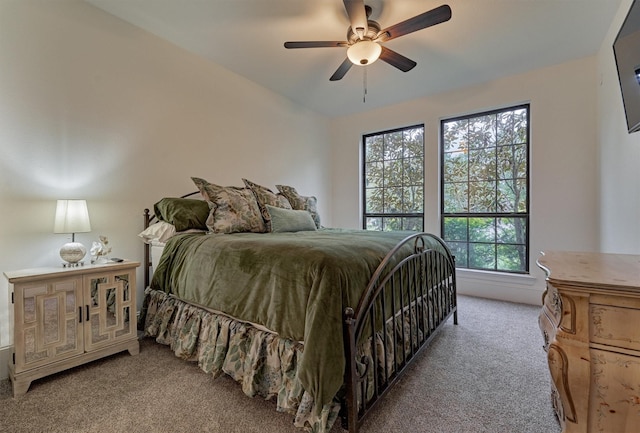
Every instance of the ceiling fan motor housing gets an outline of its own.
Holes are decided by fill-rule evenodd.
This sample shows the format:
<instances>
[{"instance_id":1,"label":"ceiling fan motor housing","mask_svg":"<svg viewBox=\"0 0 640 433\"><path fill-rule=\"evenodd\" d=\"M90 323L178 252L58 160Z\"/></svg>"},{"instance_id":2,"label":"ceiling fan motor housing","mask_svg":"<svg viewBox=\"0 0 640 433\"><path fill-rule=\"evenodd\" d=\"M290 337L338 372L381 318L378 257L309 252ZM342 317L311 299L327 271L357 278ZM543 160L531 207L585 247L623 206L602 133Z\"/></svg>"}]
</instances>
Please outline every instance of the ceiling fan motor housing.
<instances>
[{"instance_id":1,"label":"ceiling fan motor housing","mask_svg":"<svg viewBox=\"0 0 640 433\"><path fill-rule=\"evenodd\" d=\"M374 21L370 20L366 22L368 23L368 28L366 34L363 35L362 40L375 40L378 36L380 32L381 28L379 24ZM359 35L354 32L350 26L347 32L347 38L349 45L352 45L358 41L361 40Z\"/></svg>"}]
</instances>

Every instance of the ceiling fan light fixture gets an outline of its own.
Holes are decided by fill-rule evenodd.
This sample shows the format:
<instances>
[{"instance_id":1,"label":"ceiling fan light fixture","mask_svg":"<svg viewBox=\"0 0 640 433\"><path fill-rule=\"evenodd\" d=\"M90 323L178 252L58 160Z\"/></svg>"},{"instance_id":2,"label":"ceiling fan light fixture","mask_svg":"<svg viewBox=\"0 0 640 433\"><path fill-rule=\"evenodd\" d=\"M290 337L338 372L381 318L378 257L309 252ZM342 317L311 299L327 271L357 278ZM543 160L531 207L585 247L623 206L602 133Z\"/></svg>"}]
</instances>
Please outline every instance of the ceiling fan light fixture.
<instances>
[{"instance_id":1,"label":"ceiling fan light fixture","mask_svg":"<svg viewBox=\"0 0 640 433\"><path fill-rule=\"evenodd\" d=\"M373 63L380 57L382 50L381 45L370 40L360 40L349 47L347 51L347 56L352 63L356 65L367 65Z\"/></svg>"}]
</instances>

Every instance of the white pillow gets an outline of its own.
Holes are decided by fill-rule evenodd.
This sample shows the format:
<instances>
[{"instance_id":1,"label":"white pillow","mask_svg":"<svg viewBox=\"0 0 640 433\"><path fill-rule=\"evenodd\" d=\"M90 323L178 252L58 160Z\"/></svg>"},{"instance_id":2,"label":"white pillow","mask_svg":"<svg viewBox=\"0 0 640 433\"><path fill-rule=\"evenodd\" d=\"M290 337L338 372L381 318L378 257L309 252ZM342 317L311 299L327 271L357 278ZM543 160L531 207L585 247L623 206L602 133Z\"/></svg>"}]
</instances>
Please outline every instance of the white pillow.
<instances>
[{"instance_id":1,"label":"white pillow","mask_svg":"<svg viewBox=\"0 0 640 433\"><path fill-rule=\"evenodd\" d=\"M151 243L155 241L163 243L169 239L176 234L175 226L171 224L164 221L160 221L156 223L151 225L137 236L142 238L144 243Z\"/></svg>"}]
</instances>

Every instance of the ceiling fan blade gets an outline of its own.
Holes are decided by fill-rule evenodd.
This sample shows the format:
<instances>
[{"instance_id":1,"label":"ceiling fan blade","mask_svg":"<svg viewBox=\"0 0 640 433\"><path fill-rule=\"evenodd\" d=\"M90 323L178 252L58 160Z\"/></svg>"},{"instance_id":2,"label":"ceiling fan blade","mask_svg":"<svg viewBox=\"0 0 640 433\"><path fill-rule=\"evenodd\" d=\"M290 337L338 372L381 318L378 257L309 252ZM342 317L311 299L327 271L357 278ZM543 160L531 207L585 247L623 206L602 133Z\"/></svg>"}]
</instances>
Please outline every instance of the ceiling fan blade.
<instances>
[{"instance_id":1,"label":"ceiling fan blade","mask_svg":"<svg viewBox=\"0 0 640 433\"><path fill-rule=\"evenodd\" d=\"M364 0L343 0L345 8L351 24L352 31L361 38L367 34L368 28L368 24L367 15L365 7Z\"/></svg>"},{"instance_id":2,"label":"ceiling fan blade","mask_svg":"<svg viewBox=\"0 0 640 433\"><path fill-rule=\"evenodd\" d=\"M344 41L302 41L298 42L285 42L284 45L285 48L293 49L298 48L310 48L333 47L344 47L348 46L348 42Z\"/></svg>"},{"instance_id":3,"label":"ceiling fan blade","mask_svg":"<svg viewBox=\"0 0 640 433\"><path fill-rule=\"evenodd\" d=\"M380 35L377 39L378 42L383 42L426 28L447 21L451 18L451 8L447 5L443 5L394 25L387 28L381 31Z\"/></svg>"},{"instance_id":4,"label":"ceiling fan blade","mask_svg":"<svg viewBox=\"0 0 640 433\"><path fill-rule=\"evenodd\" d=\"M342 79L351 67L353 64L347 57L330 78L330 81L336 81Z\"/></svg>"},{"instance_id":5,"label":"ceiling fan blade","mask_svg":"<svg viewBox=\"0 0 640 433\"><path fill-rule=\"evenodd\" d=\"M382 51L379 59L382 60L404 72L407 72L415 67L417 63L410 59L392 50L382 46Z\"/></svg>"}]
</instances>

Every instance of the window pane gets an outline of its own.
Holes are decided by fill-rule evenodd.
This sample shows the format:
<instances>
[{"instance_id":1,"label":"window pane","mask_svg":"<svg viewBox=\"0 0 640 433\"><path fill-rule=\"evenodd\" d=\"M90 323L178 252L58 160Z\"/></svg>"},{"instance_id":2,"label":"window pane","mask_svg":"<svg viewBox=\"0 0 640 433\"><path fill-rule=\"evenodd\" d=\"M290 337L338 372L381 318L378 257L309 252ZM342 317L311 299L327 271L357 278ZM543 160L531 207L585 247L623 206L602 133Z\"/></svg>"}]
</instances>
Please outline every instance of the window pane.
<instances>
[{"instance_id":1,"label":"window pane","mask_svg":"<svg viewBox=\"0 0 640 433\"><path fill-rule=\"evenodd\" d=\"M368 188L365 190L366 198L366 213L381 213L383 210L383 188Z\"/></svg>"},{"instance_id":2,"label":"window pane","mask_svg":"<svg viewBox=\"0 0 640 433\"><path fill-rule=\"evenodd\" d=\"M423 220L422 218L412 217L406 217L402 219L403 230L423 231Z\"/></svg>"},{"instance_id":3,"label":"window pane","mask_svg":"<svg viewBox=\"0 0 640 433\"><path fill-rule=\"evenodd\" d=\"M373 162L365 165L365 185L367 188L374 187L382 187L383 185L384 174L383 169L383 162Z\"/></svg>"},{"instance_id":4,"label":"window pane","mask_svg":"<svg viewBox=\"0 0 640 433\"><path fill-rule=\"evenodd\" d=\"M444 220L444 238L448 240L457 241L455 240L468 241L468 236L467 223L468 219L465 217L445 217Z\"/></svg>"},{"instance_id":5,"label":"window pane","mask_svg":"<svg viewBox=\"0 0 640 433\"><path fill-rule=\"evenodd\" d=\"M469 180L473 181L492 180L496 178L496 151L495 147L490 149L474 150L469 151Z\"/></svg>"},{"instance_id":6,"label":"window pane","mask_svg":"<svg viewBox=\"0 0 640 433\"><path fill-rule=\"evenodd\" d=\"M404 151L403 146L403 136L402 132L393 132L395 133L386 134L384 140L385 140L384 153L384 160L398 159L402 157Z\"/></svg>"},{"instance_id":7,"label":"window pane","mask_svg":"<svg viewBox=\"0 0 640 433\"><path fill-rule=\"evenodd\" d=\"M366 218L365 219L365 224L366 230L373 230L378 231L382 230L382 218L376 217L368 217Z\"/></svg>"},{"instance_id":8,"label":"window pane","mask_svg":"<svg viewBox=\"0 0 640 433\"><path fill-rule=\"evenodd\" d=\"M517 208L517 202L519 198L516 182L515 180L509 180L505 181L499 181L498 184L497 209L500 212L510 213L515 211Z\"/></svg>"},{"instance_id":9,"label":"window pane","mask_svg":"<svg viewBox=\"0 0 640 433\"><path fill-rule=\"evenodd\" d=\"M372 136L366 138L365 143L365 162L379 161L383 161L383 136Z\"/></svg>"},{"instance_id":10,"label":"window pane","mask_svg":"<svg viewBox=\"0 0 640 433\"><path fill-rule=\"evenodd\" d=\"M460 213L468 211L468 183L445 183L444 188L444 213Z\"/></svg>"},{"instance_id":11,"label":"window pane","mask_svg":"<svg viewBox=\"0 0 640 433\"><path fill-rule=\"evenodd\" d=\"M403 185L417 185L422 186L424 182L424 173L423 158L407 158L402 161L402 181Z\"/></svg>"},{"instance_id":12,"label":"window pane","mask_svg":"<svg viewBox=\"0 0 640 433\"><path fill-rule=\"evenodd\" d=\"M528 162L527 153L527 146L523 144L524 145L514 145L514 167L515 177L522 179L527 179L527 160Z\"/></svg>"},{"instance_id":13,"label":"window pane","mask_svg":"<svg viewBox=\"0 0 640 433\"><path fill-rule=\"evenodd\" d=\"M526 233L526 218L499 218L497 221L497 228L496 232L497 238L497 242L500 243L525 244L527 234Z\"/></svg>"},{"instance_id":14,"label":"window pane","mask_svg":"<svg viewBox=\"0 0 640 433\"><path fill-rule=\"evenodd\" d=\"M496 115L488 115L473 118L469 120L469 148L484 148L496 146Z\"/></svg>"},{"instance_id":15,"label":"window pane","mask_svg":"<svg viewBox=\"0 0 640 433\"><path fill-rule=\"evenodd\" d=\"M402 212L407 213L422 213L423 209L424 198L423 193L423 186L413 186L411 187L405 187L403 190L403 201L404 205L402 211Z\"/></svg>"},{"instance_id":16,"label":"window pane","mask_svg":"<svg viewBox=\"0 0 640 433\"><path fill-rule=\"evenodd\" d=\"M498 164L497 171L499 179L526 178L526 165L527 161L526 156L526 145L515 145L513 146L502 146L498 148Z\"/></svg>"},{"instance_id":17,"label":"window pane","mask_svg":"<svg viewBox=\"0 0 640 433\"><path fill-rule=\"evenodd\" d=\"M472 268L492 270L496 268L495 251L496 247L495 244L473 244L469 244L469 267Z\"/></svg>"},{"instance_id":18,"label":"window pane","mask_svg":"<svg viewBox=\"0 0 640 433\"><path fill-rule=\"evenodd\" d=\"M451 242L447 241L447 244L451 251L452 255L455 255L456 267L462 267L467 268L469 267L468 258L468 251L467 249L469 244L465 242Z\"/></svg>"},{"instance_id":19,"label":"window pane","mask_svg":"<svg viewBox=\"0 0 640 433\"><path fill-rule=\"evenodd\" d=\"M514 126L513 111L505 111L497 114L497 145L509 145L513 144L514 138Z\"/></svg>"},{"instance_id":20,"label":"window pane","mask_svg":"<svg viewBox=\"0 0 640 433\"><path fill-rule=\"evenodd\" d=\"M384 182L386 187L397 186L402 186L403 168L403 160L392 160L390 161L385 161L384 166Z\"/></svg>"},{"instance_id":21,"label":"window pane","mask_svg":"<svg viewBox=\"0 0 640 433\"><path fill-rule=\"evenodd\" d=\"M445 178L449 181L468 181L468 156L466 151L458 151L456 152L448 152L444 154L444 165L443 170Z\"/></svg>"},{"instance_id":22,"label":"window pane","mask_svg":"<svg viewBox=\"0 0 640 433\"><path fill-rule=\"evenodd\" d=\"M496 240L499 243L516 243L516 235L515 218L500 218L497 220L496 235L497 235Z\"/></svg>"},{"instance_id":23,"label":"window pane","mask_svg":"<svg viewBox=\"0 0 640 433\"><path fill-rule=\"evenodd\" d=\"M416 157L422 160L424 139L423 138L423 128L415 128L404 131L404 140L405 144L404 155L407 158L412 158Z\"/></svg>"},{"instance_id":24,"label":"window pane","mask_svg":"<svg viewBox=\"0 0 640 433\"><path fill-rule=\"evenodd\" d=\"M526 270L526 253L524 245L497 245L497 252L498 268L514 272L522 272Z\"/></svg>"},{"instance_id":25,"label":"window pane","mask_svg":"<svg viewBox=\"0 0 640 433\"><path fill-rule=\"evenodd\" d=\"M477 213L496 212L496 186L495 182L469 182L469 213Z\"/></svg>"},{"instance_id":26,"label":"window pane","mask_svg":"<svg viewBox=\"0 0 640 433\"><path fill-rule=\"evenodd\" d=\"M443 132L445 138L443 141L444 151L459 151L468 149L468 129L469 121L465 119L466 120L452 121L444 123Z\"/></svg>"},{"instance_id":27,"label":"window pane","mask_svg":"<svg viewBox=\"0 0 640 433\"><path fill-rule=\"evenodd\" d=\"M402 218L400 217L384 217L383 220L383 230L386 231L397 231L402 230Z\"/></svg>"},{"instance_id":28,"label":"window pane","mask_svg":"<svg viewBox=\"0 0 640 433\"><path fill-rule=\"evenodd\" d=\"M496 233L495 230L495 218L468 218L469 224L469 242L495 242Z\"/></svg>"},{"instance_id":29,"label":"window pane","mask_svg":"<svg viewBox=\"0 0 640 433\"><path fill-rule=\"evenodd\" d=\"M528 143L528 134L527 109L520 109L513 112L514 124L514 144L523 143Z\"/></svg>"},{"instance_id":30,"label":"window pane","mask_svg":"<svg viewBox=\"0 0 640 433\"><path fill-rule=\"evenodd\" d=\"M383 213L397 213L402 212L403 208L402 197L402 187L390 187L384 189L384 202Z\"/></svg>"}]
</instances>

